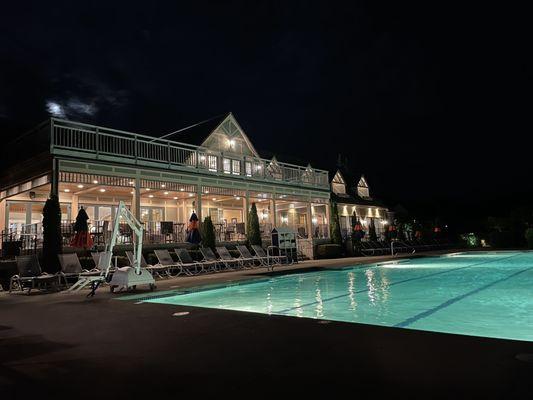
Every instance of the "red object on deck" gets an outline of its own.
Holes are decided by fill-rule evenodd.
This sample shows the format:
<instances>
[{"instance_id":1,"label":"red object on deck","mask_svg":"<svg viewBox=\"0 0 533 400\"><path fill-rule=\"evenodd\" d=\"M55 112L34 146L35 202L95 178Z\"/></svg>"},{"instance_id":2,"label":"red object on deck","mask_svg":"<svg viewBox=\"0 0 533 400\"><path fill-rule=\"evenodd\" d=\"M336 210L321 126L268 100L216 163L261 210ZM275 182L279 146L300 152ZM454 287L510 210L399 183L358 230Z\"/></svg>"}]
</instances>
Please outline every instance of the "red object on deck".
<instances>
[{"instance_id":1,"label":"red object on deck","mask_svg":"<svg viewBox=\"0 0 533 400\"><path fill-rule=\"evenodd\" d=\"M93 240L90 234L86 231L80 231L75 234L75 235L71 241L70 246L74 247L83 248L89 248L93 247Z\"/></svg>"}]
</instances>

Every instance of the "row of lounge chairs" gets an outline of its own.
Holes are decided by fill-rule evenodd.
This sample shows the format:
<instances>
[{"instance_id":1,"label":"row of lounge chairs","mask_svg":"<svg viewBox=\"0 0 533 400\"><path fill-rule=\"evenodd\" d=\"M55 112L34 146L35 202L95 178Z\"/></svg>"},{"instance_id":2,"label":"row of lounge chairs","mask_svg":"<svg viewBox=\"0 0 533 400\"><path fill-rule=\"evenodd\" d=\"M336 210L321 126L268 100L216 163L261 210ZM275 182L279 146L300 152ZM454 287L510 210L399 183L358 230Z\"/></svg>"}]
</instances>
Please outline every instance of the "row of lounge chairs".
<instances>
[{"instance_id":1,"label":"row of lounge chairs","mask_svg":"<svg viewBox=\"0 0 533 400\"><path fill-rule=\"evenodd\" d=\"M163 278L182 275L190 276L205 273L259 267L264 267L270 270L276 265L281 264L286 257L268 255L261 246L252 245L253 254L244 245L240 245L236 247L239 252L239 257L233 257L226 247L217 247L218 258L210 248L201 248L202 260L196 262L186 249L179 248L173 249L179 261L175 261L168 250L154 250L159 263L154 265L148 264L141 254L141 267L147 269L154 277ZM104 272L105 266L101 264L101 253L91 253L95 266L92 270L88 270L83 268L76 253L58 254L61 267L61 271L56 274L50 274L43 272L36 255L21 256L17 258L17 264L18 274L11 277L9 291L28 289L27 295L34 289L49 289L58 290L63 285L68 288L70 283L83 277L96 276L100 275ZM133 252L125 251L130 265L134 265Z\"/></svg>"},{"instance_id":2,"label":"row of lounge chairs","mask_svg":"<svg viewBox=\"0 0 533 400\"><path fill-rule=\"evenodd\" d=\"M451 246L451 244L447 242L434 240L424 241L416 239L417 240L394 240L392 248L391 247L391 242L385 241L362 241L358 243L358 251L364 256L368 256L389 255L393 252L394 254L403 253L413 253L417 251L429 251L443 249Z\"/></svg>"}]
</instances>

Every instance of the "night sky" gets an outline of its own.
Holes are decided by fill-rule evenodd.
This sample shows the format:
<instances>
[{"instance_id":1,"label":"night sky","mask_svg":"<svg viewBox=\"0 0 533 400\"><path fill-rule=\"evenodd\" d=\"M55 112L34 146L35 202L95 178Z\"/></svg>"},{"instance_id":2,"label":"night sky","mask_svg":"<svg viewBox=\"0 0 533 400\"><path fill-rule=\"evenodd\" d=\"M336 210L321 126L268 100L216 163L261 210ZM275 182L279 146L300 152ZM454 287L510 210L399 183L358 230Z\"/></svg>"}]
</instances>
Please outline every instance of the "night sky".
<instances>
[{"instance_id":1,"label":"night sky","mask_svg":"<svg viewBox=\"0 0 533 400\"><path fill-rule=\"evenodd\" d=\"M474 5L429 2L413 5L372 1L370 5L333 1L163 2L146 1L110 2L81 7L85 2L38 2L3 3L0 15L0 127L3 138L13 137L51 115L157 136L232 110L258 150L289 156L321 168L333 169L339 152L347 156L354 170L364 172L375 194L393 204L402 203L412 212L452 216L457 221L507 210L532 200L533 184L530 177L531 137L531 24L525 10Z\"/></svg>"}]
</instances>

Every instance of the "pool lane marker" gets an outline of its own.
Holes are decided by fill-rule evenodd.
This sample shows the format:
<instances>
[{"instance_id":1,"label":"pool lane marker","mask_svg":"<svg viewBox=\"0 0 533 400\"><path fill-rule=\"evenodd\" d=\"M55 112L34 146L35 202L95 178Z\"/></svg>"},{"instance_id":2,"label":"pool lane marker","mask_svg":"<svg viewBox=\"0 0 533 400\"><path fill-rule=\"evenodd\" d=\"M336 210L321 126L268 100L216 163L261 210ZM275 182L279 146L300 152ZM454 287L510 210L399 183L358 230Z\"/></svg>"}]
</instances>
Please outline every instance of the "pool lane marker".
<instances>
[{"instance_id":1,"label":"pool lane marker","mask_svg":"<svg viewBox=\"0 0 533 400\"><path fill-rule=\"evenodd\" d=\"M461 267L446 270L421 276L390 283L388 287L408 282L426 278L435 276L476 266L493 262L505 260L521 255L522 254L514 254L514 255L507 257L500 258L487 260L482 262L476 263ZM314 301L309 303L284 309L276 312L271 312L274 314L285 314L292 311L306 307L315 305L319 303L318 301ZM323 303L339 299L344 297L348 297L352 294L348 293L324 299L320 302ZM366 288L354 292L353 294L364 293L370 291L370 288Z\"/></svg>"},{"instance_id":2,"label":"pool lane marker","mask_svg":"<svg viewBox=\"0 0 533 400\"><path fill-rule=\"evenodd\" d=\"M507 276L484 285L458 296L452 298L432 308L422 312L399 323L393 326L404 328L416 322L421 319L425 318L443 309L448 307L453 304L470 296L476 294L493 286L499 283L503 282L516 276L523 273L533 269L533 266L525 269L515 272Z\"/></svg>"}]
</instances>

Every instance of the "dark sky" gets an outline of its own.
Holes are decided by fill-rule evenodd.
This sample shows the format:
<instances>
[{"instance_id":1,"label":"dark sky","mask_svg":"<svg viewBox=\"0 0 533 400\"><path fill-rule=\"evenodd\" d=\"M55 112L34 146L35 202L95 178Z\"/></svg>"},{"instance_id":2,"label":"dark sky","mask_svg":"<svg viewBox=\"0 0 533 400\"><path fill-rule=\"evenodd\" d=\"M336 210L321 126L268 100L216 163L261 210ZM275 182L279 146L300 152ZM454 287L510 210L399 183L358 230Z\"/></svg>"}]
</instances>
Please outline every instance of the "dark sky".
<instances>
[{"instance_id":1,"label":"dark sky","mask_svg":"<svg viewBox=\"0 0 533 400\"><path fill-rule=\"evenodd\" d=\"M82 6L85 2L10 2L2 5L0 16L0 128L4 137L18 133L55 113L73 119L157 136L227 111L233 112L258 149L289 155L323 168L333 168L339 151L348 157L355 170L365 172L375 193L393 203L401 202L412 209L464 217L509 208L533 198L533 184L530 176L531 144L531 26L526 10L477 4L424 2L419 4L373 1L368 4L329 1L163 2L131 0L123 3L115 1Z\"/></svg>"}]
</instances>

